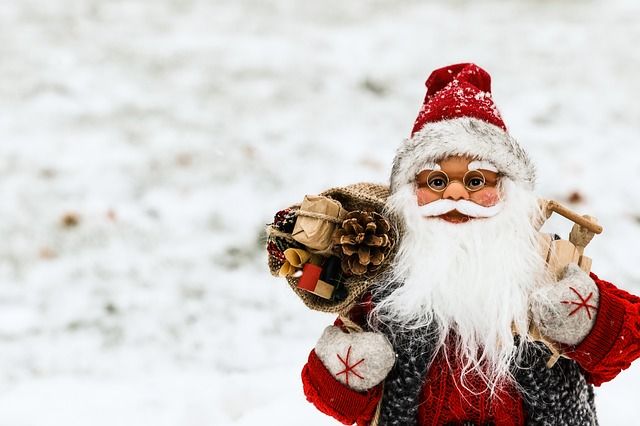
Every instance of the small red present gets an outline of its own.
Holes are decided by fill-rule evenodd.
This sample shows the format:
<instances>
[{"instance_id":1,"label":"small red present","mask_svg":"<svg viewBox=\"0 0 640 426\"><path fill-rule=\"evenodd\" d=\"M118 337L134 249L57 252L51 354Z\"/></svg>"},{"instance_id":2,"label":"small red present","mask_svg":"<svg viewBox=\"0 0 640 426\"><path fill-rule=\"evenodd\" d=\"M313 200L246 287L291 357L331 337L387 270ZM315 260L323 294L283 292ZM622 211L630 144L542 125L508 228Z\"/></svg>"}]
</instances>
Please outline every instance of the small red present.
<instances>
[{"instance_id":1,"label":"small red present","mask_svg":"<svg viewBox=\"0 0 640 426\"><path fill-rule=\"evenodd\" d=\"M312 263L308 263L304 265L302 275L299 280L297 287L304 290L326 299L331 299L335 287L332 285L320 279L322 272L322 267Z\"/></svg>"}]
</instances>

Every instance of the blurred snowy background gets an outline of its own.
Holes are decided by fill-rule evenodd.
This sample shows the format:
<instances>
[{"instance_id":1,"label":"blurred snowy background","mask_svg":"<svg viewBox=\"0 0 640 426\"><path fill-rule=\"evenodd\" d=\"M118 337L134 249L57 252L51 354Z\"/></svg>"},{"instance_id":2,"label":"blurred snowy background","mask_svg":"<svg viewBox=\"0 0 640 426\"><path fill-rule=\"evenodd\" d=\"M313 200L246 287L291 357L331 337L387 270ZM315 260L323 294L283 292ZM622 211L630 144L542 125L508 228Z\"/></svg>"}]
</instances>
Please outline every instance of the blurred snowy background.
<instances>
[{"instance_id":1,"label":"blurred snowy background","mask_svg":"<svg viewBox=\"0 0 640 426\"><path fill-rule=\"evenodd\" d=\"M1 0L0 9L0 426L47 425L334 425L304 400L298 375L308 353L331 316L307 311L283 282L268 275L261 231L275 211L331 186L362 181L386 182L395 148L408 133L424 95L424 81L432 69L459 61L474 61L492 73L495 98L512 133L527 148L539 166L539 192L599 218L606 231L588 247L597 274L639 294L640 182L640 3L635 0L527 1L341 1L301 2L278 0L209 1L201 0ZM602 425L639 424L640 364L598 389Z\"/></svg>"}]
</instances>

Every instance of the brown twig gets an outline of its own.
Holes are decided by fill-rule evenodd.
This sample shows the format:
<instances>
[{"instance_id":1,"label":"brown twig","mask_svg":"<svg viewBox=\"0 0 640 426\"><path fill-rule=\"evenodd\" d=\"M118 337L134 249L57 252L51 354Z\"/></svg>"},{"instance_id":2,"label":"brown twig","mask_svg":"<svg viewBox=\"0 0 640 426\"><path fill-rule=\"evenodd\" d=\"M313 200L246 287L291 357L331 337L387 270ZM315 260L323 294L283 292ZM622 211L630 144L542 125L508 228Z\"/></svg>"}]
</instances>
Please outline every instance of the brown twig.
<instances>
[{"instance_id":1,"label":"brown twig","mask_svg":"<svg viewBox=\"0 0 640 426\"><path fill-rule=\"evenodd\" d=\"M584 217L562 205L556 201L552 200L548 200L546 204L546 208L548 211L552 211L559 214L568 219L574 222L584 228L596 234L600 234L603 230L602 226Z\"/></svg>"}]
</instances>

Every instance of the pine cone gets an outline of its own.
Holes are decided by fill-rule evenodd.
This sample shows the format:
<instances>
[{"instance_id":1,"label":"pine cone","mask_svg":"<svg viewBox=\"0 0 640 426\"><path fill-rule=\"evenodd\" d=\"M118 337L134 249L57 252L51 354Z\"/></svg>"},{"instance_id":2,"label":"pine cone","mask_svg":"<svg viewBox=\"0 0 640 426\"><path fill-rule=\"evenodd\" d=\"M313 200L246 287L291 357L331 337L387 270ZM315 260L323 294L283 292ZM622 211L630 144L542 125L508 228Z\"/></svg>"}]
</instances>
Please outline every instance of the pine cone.
<instances>
[{"instance_id":1,"label":"pine cone","mask_svg":"<svg viewBox=\"0 0 640 426\"><path fill-rule=\"evenodd\" d=\"M392 240L390 236L391 227L388 221L381 215L375 212L354 211L348 213L340 228L335 233L333 237L334 251L342 260L342 269L348 275L363 275L368 272L375 272L382 264L392 247Z\"/></svg>"}]
</instances>

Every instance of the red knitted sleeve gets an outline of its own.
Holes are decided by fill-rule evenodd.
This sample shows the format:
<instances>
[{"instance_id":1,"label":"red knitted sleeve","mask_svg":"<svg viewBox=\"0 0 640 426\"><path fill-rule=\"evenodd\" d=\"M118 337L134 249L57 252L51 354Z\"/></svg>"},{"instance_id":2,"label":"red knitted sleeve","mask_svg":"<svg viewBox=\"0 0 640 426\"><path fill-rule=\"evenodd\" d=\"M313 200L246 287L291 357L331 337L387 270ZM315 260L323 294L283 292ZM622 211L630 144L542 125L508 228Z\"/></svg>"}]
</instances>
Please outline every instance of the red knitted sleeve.
<instances>
[{"instance_id":1,"label":"red knitted sleeve","mask_svg":"<svg viewBox=\"0 0 640 426\"><path fill-rule=\"evenodd\" d=\"M373 417L378 403L381 397L382 385L377 386L364 393L357 392L347 387L334 378L322 363L313 349L302 372L303 387L306 397L311 402L322 412L333 417L344 424L349 425L356 423L363 426L368 424Z\"/></svg>"},{"instance_id":2,"label":"red knitted sleeve","mask_svg":"<svg viewBox=\"0 0 640 426\"><path fill-rule=\"evenodd\" d=\"M579 363L582 368L586 371L589 382L597 386L614 378L623 370L628 368L633 361L640 357L640 298L632 295L623 290L616 288L613 284L599 279L593 272L591 275L599 289L600 298L597 316L593 328L587 337L567 355Z\"/></svg>"}]
</instances>

